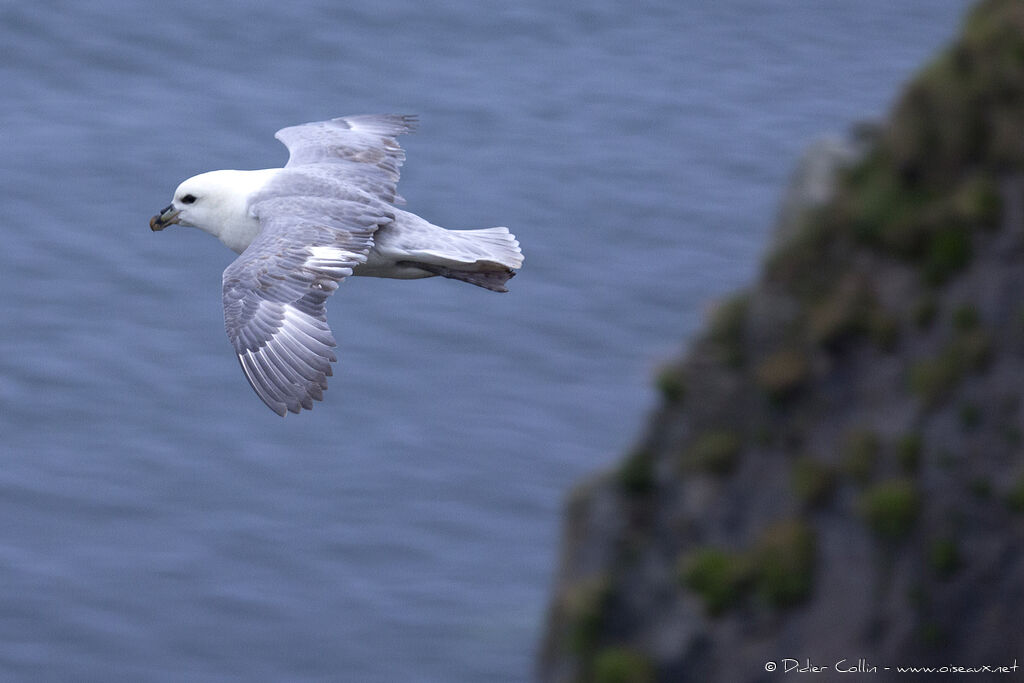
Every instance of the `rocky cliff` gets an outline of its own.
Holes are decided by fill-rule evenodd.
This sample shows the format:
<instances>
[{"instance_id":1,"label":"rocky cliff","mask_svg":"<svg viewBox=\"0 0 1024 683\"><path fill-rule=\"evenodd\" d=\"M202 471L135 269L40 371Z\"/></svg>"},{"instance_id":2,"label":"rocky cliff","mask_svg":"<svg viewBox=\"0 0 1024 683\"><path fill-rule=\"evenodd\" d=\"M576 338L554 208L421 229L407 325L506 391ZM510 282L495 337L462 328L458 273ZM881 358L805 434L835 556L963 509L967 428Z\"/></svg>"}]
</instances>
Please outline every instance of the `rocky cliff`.
<instances>
[{"instance_id":1,"label":"rocky cliff","mask_svg":"<svg viewBox=\"0 0 1024 683\"><path fill-rule=\"evenodd\" d=\"M823 145L805 161L785 204L779 234L756 283L719 305L684 357L656 377L662 399L633 450L616 469L578 487L569 501L561 561L539 664L543 681L776 681L795 660L801 666L878 668L872 680L899 679L898 666L1024 666L1024 113L1024 1L984 0L967 16L961 36L908 85L884 124L858 132L853 143Z\"/></svg>"}]
</instances>

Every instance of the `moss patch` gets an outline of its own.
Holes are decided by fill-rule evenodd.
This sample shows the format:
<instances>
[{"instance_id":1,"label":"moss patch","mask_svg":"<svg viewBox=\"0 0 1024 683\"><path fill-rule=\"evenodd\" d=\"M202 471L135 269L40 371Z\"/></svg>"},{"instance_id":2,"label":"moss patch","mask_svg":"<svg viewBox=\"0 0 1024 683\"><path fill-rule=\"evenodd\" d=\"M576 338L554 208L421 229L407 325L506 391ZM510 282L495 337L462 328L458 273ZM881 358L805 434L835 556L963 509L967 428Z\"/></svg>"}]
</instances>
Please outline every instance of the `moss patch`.
<instances>
[{"instance_id":1,"label":"moss patch","mask_svg":"<svg viewBox=\"0 0 1024 683\"><path fill-rule=\"evenodd\" d=\"M978 429L982 421L982 412L977 404L970 402L964 402L959 409L959 416L961 425L964 431L972 432Z\"/></svg>"},{"instance_id":2,"label":"moss patch","mask_svg":"<svg viewBox=\"0 0 1024 683\"><path fill-rule=\"evenodd\" d=\"M654 487L653 455L648 449L641 449L634 452L621 463L617 472L617 479L623 491L628 495L637 497L646 495L653 491Z\"/></svg>"},{"instance_id":3,"label":"moss patch","mask_svg":"<svg viewBox=\"0 0 1024 683\"><path fill-rule=\"evenodd\" d=\"M794 493L801 504L807 507L817 507L828 501L834 491L835 483L835 471L826 464L812 457L804 456L795 461L792 468L791 480Z\"/></svg>"},{"instance_id":4,"label":"moss patch","mask_svg":"<svg viewBox=\"0 0 1024 683\"><path fill-rule=\"evenodd\" d=\"M941 579L947 579L953 576L960 568L962 564L962 560L958 545L954 539L944 538L933 541L930 547L929 556L931 566L934 573Z\"/></svg>"},{"instance_id":5,"label":"moss patch","mask_svg":"<svg viewBox=\"0 0 1024 683\"><path fill-rule=\"evenodd\" d=\"M997 226L1002 212L1002 201L997 184L991 175L980 174L969 178L962 182L952 198L951 205L952 212L960 222L969 225L991 228Z\"/></svg>"},{"instance_id":6,"label":"moss patch","mask_svg":"<svg viewBox=\"0 0 1024 683\"><path fill-rule=\"evenodd\" d=\"M845 473L858 483L865 484L870 480L874 472L880 448L880 440L876 433L868 430L853 430L847 434L842 451L842 467Z\"/></svg>"},{"instance_id":7,"label":"moss patch","mask_svg":"<svg viewBox=\"0 0 1024 683\"><path fill-rule=\"evenodd\" d=\"M701 597L708 613L713 616L720 614L736 603L743 597L749 578L749 568L745 559L739 554L712 547L705 547L697 549L682 559L680 570L682 583Z\"/></svg>"},{"instance_id":8,"label":"moss patch","mask_svg":"<svg viewBox=\"0 0 1024 683\"><path fill-rule=\"evenodd\" d=\"M980 500L989 500L992 496L992 484L990 479L983 476L974 478L970 481L968 486L971 493L974 497Z\"/></svg>"},{"instance_id":9,"label":"moss patch","mask_svg":"<svg viewBox=\"0 0 1024 683\"><path fill-rule=\"evenodd\" d=\"M769 281L783 285L800 299L812 298L820 295L822 288L832 286L836 274L822 265L835 261L833 253L836 249L836 234L833 228L833 207L829 206L809 213L804 219L796 235L771 253L766 260L765 275Z\"/></svg>"},{"instance_id":10,"label":"moss patch","mask_svg":"<svg viewBox=\"0 0 1024 683\"><path fill-rule=\"evenodd\" d=\"M991 355L991 339L984 330L976 329L958 335L950 344L935 356L919 361L912 366L909 381L912 391L921 398L926 407L934 407L940 404L967 374L983 369L987 364Z\"/></svg>"},{"instance_id":11,"label":"moss patch","mask_svg":"<svg viewBox=\"0 0 1024 683\"><path fill-rule=\"evenodd\" d=\"M742 440L738 433L724 430L707 432L697 437L685 451L683 457L683 462L685 467L720 475L724 475L729 473L736 467L742 447Z\"/></svg>"},{"instance_id":12,"label":"moss patch","mask_svg":"<svg viewBox=\"0 0 1024 683\"><path fill-rule=\"evenodd\" d=\"M920 513L921 501L920 496L915 485L909 479L892 479L877 484L866 490L860 500L860 510L871 529L879 536L888 540L897 540L906 536L913 527Z\"/></svg>"},{"instance_id":13,"label":"moss patch","mask_svg":"<svg viewBox=\"0 0 1024 683\"><path fill-rule=\"evenodd\" d=\"M749 298L745 295L737 295L718 306L712 314L709 337L723 363L730 367L741 367L745 361L744 344L746 324L749 305Z\"/></svg>"},{"instance_id":14,"label":"moss patch","mask_svg":"<svg viewBox=\"0 0 1024 683\"><path fill-rule=\"evenodd\" d=\"M624 648L610 648L601 651L594 659L593 668L593 680L597 683L652 683L656 680L655 669L650 660L643 654L635 650Z\"/></svg>"},{"instance_id":15,"label":"moss patch","mask_svg":"<svg viewBox=\"0 0 1024 683\"><path fill-rule=\"evenodd\" d=\"M970 332L977 329L980 324L980 317L976 308L971 304L962 304L953 310L952 319L954 329L960 332Z\"/></svg>"},{"instance_id":16,"label":"moss patch","mask_svg":"<svg viewBox=\"0 0 1024 683\"><path fill-rule=\"evenodd\" d=\"M869 316L876 303L875 298L863 278L851 275L845 278L821 301L810 308L807 318L807 329L811 342L834 350L842 346L845 342L862 334L867 331Z\"/></svg>"},{"instance_id":17,"label":"moss patch","mask_svg":"<svg viewBox=\"0 0 1024 683\"><path fill-rule=\"evenodd\" d=\"M801 520L786 520L768 527L761 535L753 551L751 560L754 590L772 607L783 608L794 606L804 601L810 595L813 585L816 545L815 534L808 524Z\"/></svg>"},{"instance_id":18,"label":"moss patch","mask_svg":"<svg viewBox=\"0 0 1024 683\"><path fill-rule=\"evenodd\" d=\"M918 471L920 463L921 453L923 448L921 435L917 433L909 433L900 438L897 444L897 458L900 466L904 473L908 474L912 474Z\"/></svg>"},{"instance_id":19,"label":"moss patch","mask_svg":"<svg viewBox=\"0 0 1024 683\"><path fill-rule=\"evenodd\" d=\"M1020 514L1024 514L1024 474L1020 474L1017 478L1006 496L1006 502L1009 509L1013 512Z\"/></svg>"},{"instance_id":20,"label":"moss patch","mask_svg":"<svg viewBox=\"0 0 1024 683\"><path fill-rule=\"evenodd\" d=\"M758 386L774 401L783 401L793 397L803 386L809 378L810 372L810 364L805 354L794 349L784 349L772 353L759 363L755 371L755 380Z\"/></svg>"},{"instance_id":21,"label":"moss patch","mask_svg":"<svg viewBox=\"0 0 1024 683\"><path fill-rule=\"evenodd\" d=\"M565 600L565 608L569 626L569 646L575 653L584 654L593 651L604 625L605 617L611 594L611 582L606 576L597 576L583 581L572 587Z\"/></svg>"},{"instance_id":22,"label":"moss patch","mask_svg":"<svg viewBox=\"0 0 1024 683\"><path fill-rule=\"evenodd\" d=\"M682 402L685 397L686 391L685 375L682 367L675 365L669 365L662 368L658 373L656 379L656 385L659 392L665 401L673 404Z\"/></svg>"},{"instance_id":23,"label":"moss patch","mask_svg":"<svg viewBox=\"0 0 1024 683\"><path fill-rule=\"evenodd\" d=\"M921 298L915 305L912 314L914 324L919 329L923 330L929 328L935 320L938 310L938 306L934 296L929 295Z\"/></svg>"},{"instance_id":24,"label":"moss patch","mask_svg":"<svg viewBox=\"0 0 1024 683\"><path fill-rule=\"evenodd\" d=\"M778 522L766 528L758 538L753 547L745 551L729 551L713 547L699 548L681 560L680 575L682 583L702 597L709 615L718 615L752 595L756 595L772 608L783 609L799 604L809 597L812 589L816 562L816 538L813 530L804 520L792 519Z\"/></svg>"},{"instance_id":25,"label":"moss patch","mask_svg":"<svg viewBox=\"0 0 1024 683\"><path fill-rule=\"evenodd\" d=\"M928 240L922 264L922 271L925 281L932 285L940 285L945 283L969 264L973 256L973 249L969 230L962 226L949 226L941 229L932 234Z\"/></svg>"}]
</instances>

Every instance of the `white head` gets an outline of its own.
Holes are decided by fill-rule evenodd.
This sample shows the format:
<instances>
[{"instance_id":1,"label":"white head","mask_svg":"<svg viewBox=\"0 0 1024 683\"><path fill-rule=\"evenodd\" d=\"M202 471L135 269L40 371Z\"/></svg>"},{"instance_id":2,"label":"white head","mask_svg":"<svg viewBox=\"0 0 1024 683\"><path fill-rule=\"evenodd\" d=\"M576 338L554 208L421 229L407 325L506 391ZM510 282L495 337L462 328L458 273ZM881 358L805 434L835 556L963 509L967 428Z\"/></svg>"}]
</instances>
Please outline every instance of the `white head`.
<instances>
[{"instance_id":1,"label":"white head","mask_svg":"<svg viewBox=\"0 0 1024 683\"><path fill-rule=\"evenodd\" d=\"M175 191L173 202L150 219L150 226L153 231L159 231L172 224L199 228L217 237L236 252L242 251L259 232L259 222L248 213L248 201L251 195L260 189L278 169L269 169L258 171L217 170L197 175L182 182Z\"/></svg>"},{"instance_id":2,"label":"white head","mask_svg":"<svg viewBox=\"0 0 1024 683\"><path fill-rule=\"evenodd\" d=\"M151 219L150 226L153 231L161 230L174 223L186 226L199 228L217 236L224 221L232 220L240 210L244 211L248 192L242 193L237 175L245 172L222 170L209 172L194 176L181 183L175 191L172 203Z\"/></svg>"}]
</instances>

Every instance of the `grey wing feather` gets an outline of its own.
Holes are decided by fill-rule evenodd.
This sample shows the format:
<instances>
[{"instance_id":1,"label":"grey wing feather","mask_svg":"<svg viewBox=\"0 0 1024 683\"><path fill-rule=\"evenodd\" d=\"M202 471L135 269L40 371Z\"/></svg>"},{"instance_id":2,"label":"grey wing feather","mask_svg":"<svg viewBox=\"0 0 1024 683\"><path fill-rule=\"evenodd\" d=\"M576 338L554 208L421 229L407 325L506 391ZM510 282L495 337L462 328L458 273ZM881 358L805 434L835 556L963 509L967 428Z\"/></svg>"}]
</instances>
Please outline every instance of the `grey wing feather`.
<instances>
[{"instance_id":1,"label":"grey wing feather","mask_svg":"<svg viewBox=\"0 0 1024 683\"><path fill-rule=\"evenodd\" d=\"M274 135L289 149L289 159L286 168L292 168L315 165L324 167L324 172L343 182L356 185L389 203L401 203L402 199L396 191L400 168L405 160L404 152L397 142L395 136L413 131L416 125L416 117L407 115L363 115L345 117L288 127L280 130Z\"/></svg>"},{"instance_id":2,"label":"grey wing feather","mask_svg":"<svg viewBox=\"0 0 1024 683\"><path fill-rule=\"evenodd\" d=\"M354 191L350 197L326 194L330 180L284 170L267 188L252 199L249 207L262 224L261 233L223 273L223 301L226 333L236 352L245 375L260 398L279 415L311 408L313 400L320 400L328 384L336 343L326 320L325 302L341 281L366 259L377 227L394 219L385 204Z\"/></svg>"}]
</instances>

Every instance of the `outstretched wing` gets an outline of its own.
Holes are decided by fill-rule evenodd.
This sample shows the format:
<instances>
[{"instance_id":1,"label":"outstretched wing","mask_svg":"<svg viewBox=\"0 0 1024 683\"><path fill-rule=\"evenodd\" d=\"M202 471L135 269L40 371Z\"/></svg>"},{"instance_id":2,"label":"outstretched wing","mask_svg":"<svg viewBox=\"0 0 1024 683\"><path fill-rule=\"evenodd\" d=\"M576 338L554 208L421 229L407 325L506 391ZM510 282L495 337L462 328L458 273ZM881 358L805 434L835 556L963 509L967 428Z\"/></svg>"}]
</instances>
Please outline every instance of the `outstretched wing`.
<instances>
[{"instance_id":1,"label":"outstretched wing","mask_svg":"<svg viewBox=\"0 0 1024 683\"><path fill-rule=\"evenodd\" d=\"M290 155L286 168L314 165L321 166L324 172L339 180L356 185L384 201L393 204L403 201L396 191L400 168L405 160L405 153L394 138L398 135L413 131L416 126L416 117L408 115L360 115L343 117L285 128L278 131L274 136L286 145Z\"/></svg>"},{"instance_id":2,"label":"outstretched wing","mask_svg":"<svg viewBox=\"0 0 1024 683\"><path fill-rule=\"evenodd\" d=\"M284 129L277 134L291 149L290 162L267 186L249 200L250 210L261 222L261 233L223 274L223 300L226 331L246 376L259 397L279 415L311 408L313 400L321 400L335 357L336 343L326 320L325 302L341 281L366 260L376 229L395 220L386 198L393 195L403 154L390 135L408 130L407 117L380 116L342 119Z\"/></svg>"}]
</instances>

